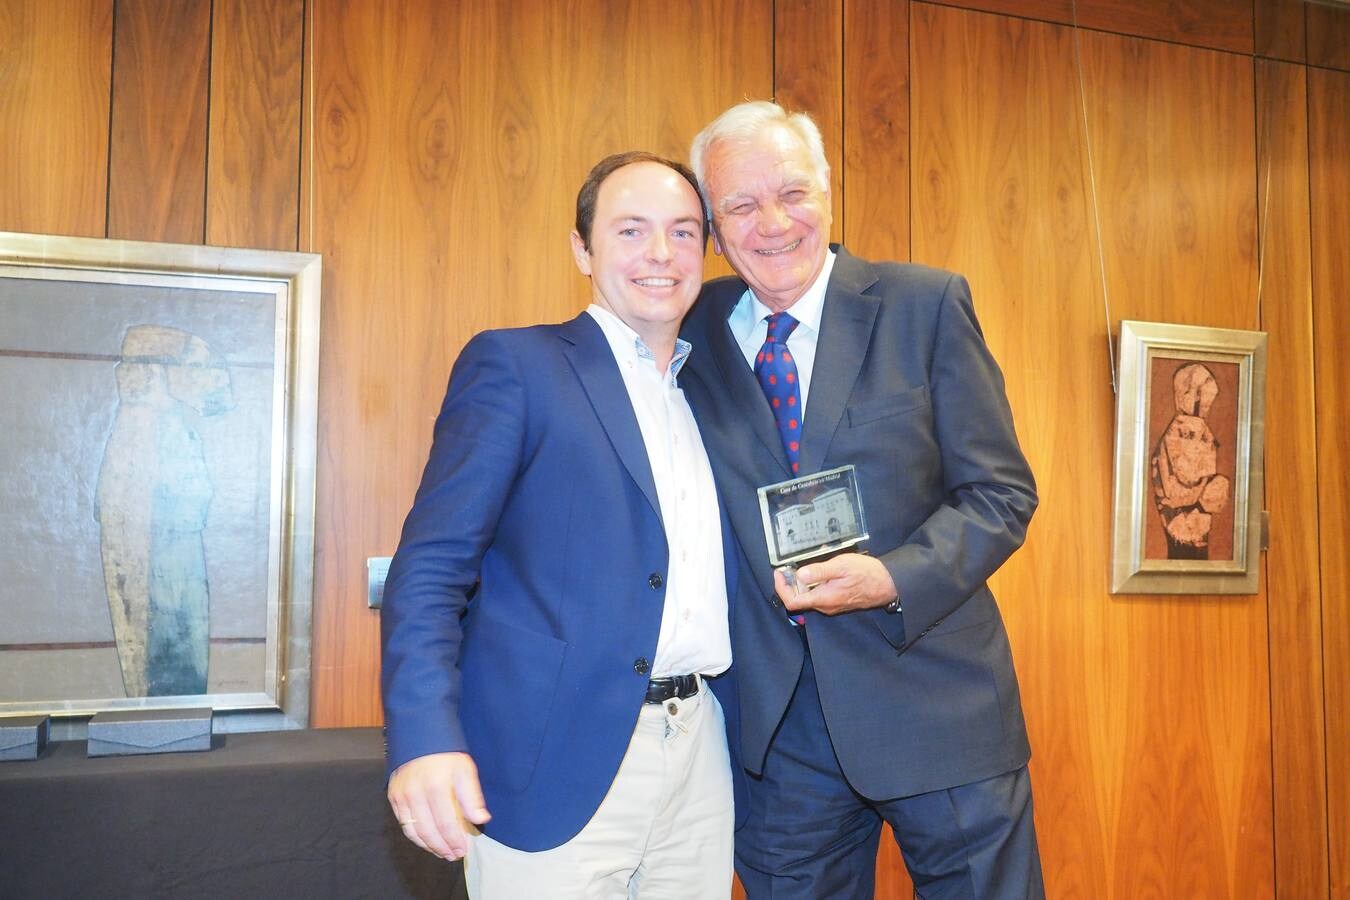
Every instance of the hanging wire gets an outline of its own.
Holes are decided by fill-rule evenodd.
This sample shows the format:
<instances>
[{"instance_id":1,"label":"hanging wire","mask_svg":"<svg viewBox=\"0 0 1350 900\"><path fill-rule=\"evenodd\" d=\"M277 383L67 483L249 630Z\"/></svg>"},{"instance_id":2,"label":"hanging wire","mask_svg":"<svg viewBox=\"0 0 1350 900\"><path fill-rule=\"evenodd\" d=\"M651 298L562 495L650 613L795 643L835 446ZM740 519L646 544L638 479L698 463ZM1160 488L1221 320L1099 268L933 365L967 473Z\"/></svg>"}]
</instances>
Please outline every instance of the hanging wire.
<instances>
[{"instance_id":1,"label":"hanging wire","mask_svg":"<svg viewBox=\"0 0 1350 900\"><path fill-rule=\"evenodd\" d=\"M1110 377L1113 396L1118 393L1117 371L1112 333L1112 321L1105 268L1104 253L1095 174L1095 168L1089 124L1083 70L1080 35L1077 13L1077 0L1072 1L1072 23L1075 65L1079 91L1083 129L1088 165L1090 194L1095 230L1096 246L1099 263L1099 270L1104 308Z\"/></svg>"},{"instance_id":2,"label":"hanging wire","mask_svg":"<svg viewBox=\"0 0 1350 900\"><path fill-rule=\"evenodd\" d=\"M1271 136L1274 113L1270 99L1272 90L1270 68L1267 63L1265 83L1265 101L1260 98L1262 78L1257 80L1258 98L1258 114L1264 114L1265 118L1261 148L1266 154L1266 165L1264 194L1261 205L1257 253L1256 317L1256 328L1264 331L1263 312L1263 280L1269 222L1269 210L1274 153ZM1257 61L1258 72L1262 63Z\"/></svg>"}]
</instances>

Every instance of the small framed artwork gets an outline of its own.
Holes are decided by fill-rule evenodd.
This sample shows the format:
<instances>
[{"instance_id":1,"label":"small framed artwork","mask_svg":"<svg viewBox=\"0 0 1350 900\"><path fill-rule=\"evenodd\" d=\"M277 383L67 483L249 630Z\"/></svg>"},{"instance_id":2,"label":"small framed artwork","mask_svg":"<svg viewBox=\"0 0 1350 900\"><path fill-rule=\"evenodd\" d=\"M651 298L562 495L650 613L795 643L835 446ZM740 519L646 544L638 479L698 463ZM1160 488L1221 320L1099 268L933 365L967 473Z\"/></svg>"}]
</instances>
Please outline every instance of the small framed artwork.
<instances>
[{"instance_id":1,"label":"small framed artwork","mask_svg":"<svg viewBox=\"0 0 1350 900\"><path fill-rule=\"evenodd\" d=\"M1132 321L1122 321L1115 453L1111 593L1252 594L1258 591L1263 490L1263 448L1266 333Z\"/></svg>"},{"instance_id":2,"label":"small framed artwork","mask_svg":"<svg viewBox=\"0 0 1350 900\"><path fill-rule=\"evenodd\" d=\"M0 233L0 464L0 609L0 714L48 714L77 739L84 720L101 711L211 707L219 731L305 727L308 721L310 618L312 596L320 261L317 255L9 233Z\"/></svg>"}]
</instances>

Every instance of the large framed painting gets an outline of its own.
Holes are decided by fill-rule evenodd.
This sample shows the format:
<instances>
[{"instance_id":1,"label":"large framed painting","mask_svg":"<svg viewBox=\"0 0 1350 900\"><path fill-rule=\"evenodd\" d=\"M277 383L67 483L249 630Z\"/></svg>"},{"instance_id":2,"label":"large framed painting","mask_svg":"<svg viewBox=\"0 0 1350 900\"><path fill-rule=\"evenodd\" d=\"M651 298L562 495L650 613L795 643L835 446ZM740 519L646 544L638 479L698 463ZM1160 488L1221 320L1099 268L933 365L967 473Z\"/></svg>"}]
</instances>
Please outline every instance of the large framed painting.
<instances>
[{"instance_id":1,"label":"large framed painting","mask_svg":"<svg viewBox=\"0 0 1350 900\"><path fill-rule=\"evenodd\" d=\"M1266 353L1266 333L1124 320L1120 340L1120 376L1117 411L1111 593L1252 594L1258 591L1260 565Z\"/></svg>"},{"instance_id":2,"label":"large framed painting","mask_svg":"<svg viewBox=\"0 0 1350 900\"><path fill-rule=\"evenodd\" d=\"M0 714L51 714L70 731L99 710L211 707L221 732L303 727L308 723L310 617L312 584L320 258L309 254L0 233L0 516Z\"/></svg>"}]
</instances>

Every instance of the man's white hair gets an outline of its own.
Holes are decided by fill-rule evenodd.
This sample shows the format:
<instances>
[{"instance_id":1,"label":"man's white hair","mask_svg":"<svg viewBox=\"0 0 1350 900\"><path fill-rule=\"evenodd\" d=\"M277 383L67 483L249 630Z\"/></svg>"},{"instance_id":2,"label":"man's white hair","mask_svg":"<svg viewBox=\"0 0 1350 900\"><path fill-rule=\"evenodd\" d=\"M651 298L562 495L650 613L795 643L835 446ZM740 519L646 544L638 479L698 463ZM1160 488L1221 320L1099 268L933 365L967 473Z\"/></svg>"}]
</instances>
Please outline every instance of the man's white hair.
<instances>
[{"instance_id":1,"label":"man's white hair","mask_svg":"<svg viewBox=\"0 0 1350 900\"><path fill-rule=\"evenodd\" d=\"M748 101L733 106L725 111L696 135L692 143L690 153L691 166L709 204L711 199L708 195L706 179L706 158L711 147L721 140L745 141L772 125L784 125L798 136L806 146L821 190L829 191L829 167L819 129L808 114L801 112L790 114L777 104L769 101Z\"/></svg>"}]
</instances>

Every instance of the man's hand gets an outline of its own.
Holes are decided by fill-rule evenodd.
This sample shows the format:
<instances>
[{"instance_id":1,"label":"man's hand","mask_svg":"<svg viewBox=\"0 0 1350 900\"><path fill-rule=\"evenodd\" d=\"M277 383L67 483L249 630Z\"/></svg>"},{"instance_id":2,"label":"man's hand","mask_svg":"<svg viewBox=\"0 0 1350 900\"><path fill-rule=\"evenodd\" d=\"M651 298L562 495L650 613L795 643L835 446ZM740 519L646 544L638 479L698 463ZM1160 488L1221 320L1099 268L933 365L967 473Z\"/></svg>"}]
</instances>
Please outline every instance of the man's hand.
<instances>
[{"instance_id":1,"label":"man's hand","mask_svg":"<svg viewBox=\"0 0 1350 900\"><path fill-rule=\"evenodd\" d=\"M471 825L484 825L491 817L484 803L475 763L466 752L428 754L409 761L394 771L386 795L406 837L423 849L442 858L455 860L463 858L468 850L468 831Z\"/></svg>"},{"instance_id":2,"label":"man's hand","mask_svg":"<svg viewBox=\"0 0 1350 900\"><path fill-rule=\"evenodd\" d=\"M830 615L856 610L883 607L897 598L898 591L889 572L876 557L849 552L796 570L796 578L801 588L801 593L788 584L780 572L774 573L776 591L785 608L794 612L811 610Z\"/></svg>"}]
</instances>

